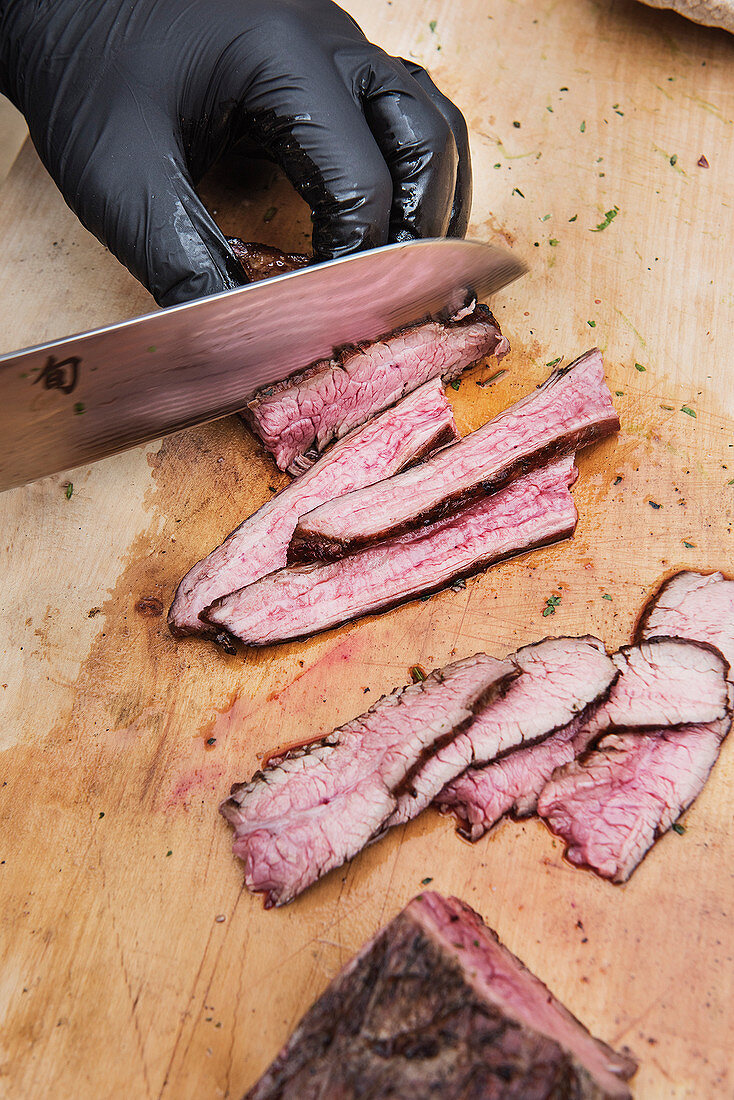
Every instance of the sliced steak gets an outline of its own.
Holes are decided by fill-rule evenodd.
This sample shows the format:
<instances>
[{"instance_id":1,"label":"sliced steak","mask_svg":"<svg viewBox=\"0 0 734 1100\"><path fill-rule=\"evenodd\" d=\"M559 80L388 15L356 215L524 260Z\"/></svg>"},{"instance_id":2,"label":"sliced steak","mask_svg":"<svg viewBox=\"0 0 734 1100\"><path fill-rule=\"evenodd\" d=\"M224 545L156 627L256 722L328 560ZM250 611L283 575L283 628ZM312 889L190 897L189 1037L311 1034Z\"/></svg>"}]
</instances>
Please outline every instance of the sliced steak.
<instances>
[{"instance_id":1,"label":"sliced steak","mask_svg":"<svg viewBox=\"0 0 734 1100\"><path fill-rule=\"evenodd\" d=\"M381 540L436 520L466 503L499 489L517 476L619 429L619 420L605 381L601 354L594 348L568 367L557 370L539 388L463 439L400 475L324 503L299 519L289 551L290 561L331 560L368 543Z\"/></svg>"},{"instance_id":2,"label":"sliced steak","mask_svg":"<svg viewBox=\"0 0 734 1100\"><path fill-rule=\"evenodd\" d=\"M604 737L595 751L559 769L539 797L538 813L567 844L566 856L573 864L585 866L618 884L626 881L654 843L694 801L707 780L731 723L729 715L716 721L672 729L665 727L642 734L627 730Z\"/></svg>"},{"instance_id":3,"label":"sliced steak","mask_svg":"<svg viewBox=\"0 0 734 1100\"><path fill-rule=\"evenodd\" d=\"M287 547L299 515L321 501L394 473L457 436L455 422L440 379L434 379L420 387L397 404L339 442L305 474L284 489L234 530L222 544L189 571L179 585L168 616L169 627L176 636L214 632L199 617L200 613L217 598L239 589L286 564Z\"/></svg>"},{"instance_id":4,"label":"sliced steak","mask_svg":"<svg viewBox=\"0 0 734 1100\"><path fill-rule=\"evenodd\" d=\"M556 638L523 647L512 658L522 673L491 704L481 710L466 730L423 760L407 775L397 809L389 821L390 825L403 823L427 807L444 786L472 765L483 764L510 753L520 745L528 745L548 737L557 729L566 729L570 723L580 723L591 705L605 698L618 674L615 664L606 654L602 643L592 638Z\"/></svg>"},{"instance_id":5,"label":"sliced steak","mask_svg":"<svg viewBox=\"0 0 734 1100\"><path fill-rule=\"evenodd\" d=\"M619 1054L593 1036L505 946L472 909L457 899L428 892L416 898L345 967L300 1022L280 1054L244 1100L409 1100L550 1100L629 1100L631 1094L625 1082L635 1073L636 1062L626 1054Z\"/></svg>"},{"instance_id":6,"label":"sliced steak","mask_svg":"<svg viewBox=\"0 0 734 1100\"><path fill-rule=\"evenodd\" d=\"M678 636L712 644L721 652L734 671L734 581L726 580L721 572L705 575L692 572L681 572L667 580L644 609L636 634L643 639L658 635Z\"/></svg>"},{"instance_id":7,"label":"sliced steak","mask_svg":"<svg viewBox=\"0 0 734 1100\"><path fill-rule=\"evenodd\" d=\"M278 571L233 594L218 599L202 614L206 621L255 647L308 636L372 612L384 610L423 594L441 590L457 578L472 574L501 559L569 537L575 529L577 515L569 489L576 475L572 457L567 457L521 478L491 498L478 501L461 512L425 528L367 548L337 562L291 567Z\"/></svg>"},{"instance_id":8,"label":"sliced steak","mask_svg":"<svg viewBox=\"0 0 734 1100\"><path fill-rule=\"evenodd\" d=\"M233 253L243 268L250 282L258 281L305 267L311 262L307 255L286 253L275 247L252 242L244 242L237 237L226 238Z\"/></svg>"},{"instance_id":9,"label":"sliced steak","mask_svg":"<svg viewBox=\"0 0 734 1100\"><path fill-rule=\"evenodd\" d=\"M727 713L728 695L726 679L727 665L721 654L708 645L676 638L657 637L636 646L623 647L613 657L621 673L607 701L598 711L590 727L596 726L597 732L613 727L655 728L718 720Z\"/></svg>"},{"instance_id":10,"label":"sliced steak","mask_svg":"<svg viewBox=\"0 0 734 1100\"><path fill-rule=\"evenodd\" d=\"M432 672L425 681L399 689L378 701L369 711L319 740L276 757L248 783L233 786L230 798L221 805L221 812L235 829L234 853L245 861L245 881L249 890L266 893L266 907L285 904L328 871L354 856L376 835L395 808L397 791L410 767L437 741L453 735L471 720L476 709L487 702L508 678L517 674L514 664L480 654Z\"/></svg>"},{"instance_id":11,"label":"sliced steak","mask_svg":"<svg viewBox=\"0 0 734 1100\"><path fill-rule=\"evenodd\" d=\"M506 815L511 814L518 819L532 815L536 811L538 797L556 768L575 759L575 738L585 721L585 715L581 715L567 726L541 742L509 753L506 757L482 767L470 767L440 792L435 801L440 808L453 812L460 823L458 831L469 840L477 841Z\"/></svg>"},{"instance_id":12,"label":"sliced steak","mask_svg":"<svg viewBox=\"0 0 734 1100\"><path fill-rule=\"evenodd\" d=\"M535 812L539 795L557 768L571 762L610 727L619 726L647 729L722 719L727 709L726 665L721 656L708 647L675 639L657 638L637 647L625 647L612 657L619 676L611 686L608 697L538 744L515 750L502 759L480 768L470 768L442 791L435 800L439 805L453 811L461 823L461 832L472 840L478 839L508 813L524 818ZM514 691L523 678L509 689Z\"/></svg>"},{"instance_id":13,"label":"sliced steak","mask_svg":"<svg viewBox=\"0 0 734 1100\"><path fill-rule=\"evenodd\" d=\"M242 412L248 423L274 457L279 468L298 474L333 440L341 437L428 380L439 376L446 382L457 377L465 368L486 356L493 355L498 359L507 353L509 345L488 308L479 304L469 315L448 323L430 321L402 330L368 345L343 350L336 359L317 363L277 384L258 391Z\"/></svg>"}]
</instances>

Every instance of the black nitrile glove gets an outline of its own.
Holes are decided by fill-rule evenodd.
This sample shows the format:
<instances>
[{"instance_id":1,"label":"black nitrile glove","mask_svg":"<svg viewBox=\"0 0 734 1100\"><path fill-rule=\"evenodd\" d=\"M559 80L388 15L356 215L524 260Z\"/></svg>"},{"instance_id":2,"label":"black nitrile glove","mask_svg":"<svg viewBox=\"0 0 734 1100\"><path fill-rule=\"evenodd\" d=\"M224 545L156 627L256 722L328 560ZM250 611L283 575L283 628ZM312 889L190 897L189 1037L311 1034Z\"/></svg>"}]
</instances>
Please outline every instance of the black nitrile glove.
<instances>
[{"instance_id":1,"label":"black nitrile glove","mask_svg":"<svg viewBox=\"0 0 734 1100\"><path fill-rule=\"evenodd\" d=\"M384 243L425 236L464 235L469 215L471 178L466 127L460 111L437 90L423 68L390 56L368 42L352 18L329 0L0 0L0 88L24 114L40 157L78 218L147 286L161 305L169 305L242 285L246 277L195 191L195 183L224 152L239 142L276 160L312 209L314 259L323 260Z\"/></svg>"}]
</instances>

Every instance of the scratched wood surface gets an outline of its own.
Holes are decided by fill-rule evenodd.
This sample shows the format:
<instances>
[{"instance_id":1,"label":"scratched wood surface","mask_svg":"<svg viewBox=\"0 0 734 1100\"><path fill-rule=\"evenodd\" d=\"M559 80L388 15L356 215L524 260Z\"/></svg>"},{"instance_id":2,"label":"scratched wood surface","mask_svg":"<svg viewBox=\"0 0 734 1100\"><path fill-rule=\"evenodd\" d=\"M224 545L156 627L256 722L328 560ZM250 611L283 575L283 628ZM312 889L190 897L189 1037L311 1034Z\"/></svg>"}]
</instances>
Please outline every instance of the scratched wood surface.
<instances>
[{"instance_id":1,"label":"scratched wood surface","mask_svg":"<svg viewBox=\"0 0 734 1100\"><path fill-rule=\"evenodd\" d=\"M547 633L598 633L613 647L628 640L637 611L654 582L672 568L730 566L734 449L732 230L731 180L734 176L734 39L635 4L566 0L547 5L496 0L354 1L347 5L371 36L392 52L419 58L464 110L470 127L476 184L471 235L512 244L531 264L531 273L493 303L513 346L504 378L485 389L475 384L489 373L479 366L451 397L462 432L473 428L545 377L550 361L601 345L624 427L618 438L583 454L575 497L582 517L574 541L504 565L453 591L296 645L232 659L198 642L174 643L161 616L141 613L143 597L167 603L181 574L284 481L235 419L198 429L0 496L2 523L0 725L0 1095L5 1098L239 1097L267 1066L299 1017L341 965L430 878L434 888L466 898L594 1032L637 1053L639 1098L730 1096L733 751L728 744L682 835L667 835L624 888L616 888L562 863L560 848L539 823L508 824L474 847L455 838L450 821L430 812L378 843L283 911L267 912L245 891L217 805L232 781L248 778L265 750L345 721L407 677L411 664L434 666L481 649L500 655ZM75 222L26 146L0 195L0 351L135 315L152 305L145 291ZM226 231L291 247L305 244L308 212L270 169L258 172L252 192L242 190L242 172L229 168L206 181L206 197ZM540 616L550 593L563 596L554 618ZM592 232L615 207L619 212L604 231Z\"/></svg>"}]
</instances>

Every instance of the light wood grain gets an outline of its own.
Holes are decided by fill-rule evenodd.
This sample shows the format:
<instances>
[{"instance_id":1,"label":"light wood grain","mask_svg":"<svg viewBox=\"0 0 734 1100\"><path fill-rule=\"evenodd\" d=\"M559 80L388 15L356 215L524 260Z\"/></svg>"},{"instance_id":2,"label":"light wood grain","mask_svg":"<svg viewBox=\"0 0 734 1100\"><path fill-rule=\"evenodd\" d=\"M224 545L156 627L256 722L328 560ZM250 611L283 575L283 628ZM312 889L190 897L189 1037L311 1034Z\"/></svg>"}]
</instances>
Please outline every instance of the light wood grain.
<instances>
[{"instance_id":1,"label":"light wood grain","mask_svg":"<svg viewBox=\"0 0 734 1100\"><path fill-rule=\"evenodd\" d=\"M419 58L467 114L476 173L471 235L510 243L531 263L531 273L493 303L513 346L505 379L483 390L479 367L452 397L462 431L469 430L542 380L556 356L572 357L599 342L623 422L621 435L583 455L575 496L582 517L574 541L494 569L457 591L301 643L233 660L198 642L174 643L161 619L134 610L141 597L156 596L166 605L181 574L284 480L233 419L0 496L3 535L0 838L0 1095L8 1098L239 1097L262 1072L307 1006L354 951L419 890L422 879L475 905L511 948L601 1037L631 1047L641 1060L635 1094L644 1100L730 1096L733 746L726 745L709 784L686 818L686 834L666 836L625 887L615 888L563 864L559 847L539 823L507 824L473 848L455 838L450 822L430 812L386 838L282 911L266 912L245 891L217 805L232 782L249 776L266 749L346 720L407 677L415 661L430 667L483 648L499 656L547 632L597 632L613 647L628 640L639 605L659 577L675 567L727 568L730 564L734 457L732 226L731 181L734 177L734 44L728 36L628 2L562 0L557 4L353 0L347 5L371 37L394 53ZM151 299L73 219L27 146L0 194L0 351L145 312ZM282 180L260 175L253 195L221 171L206 182L205 193L225 231L299 248L308 229L307 213ZM563 594L554 619L540 617L550 592ZM620 212L604 232L590 232L615 205Z\"/></svg>"}]
</instances>

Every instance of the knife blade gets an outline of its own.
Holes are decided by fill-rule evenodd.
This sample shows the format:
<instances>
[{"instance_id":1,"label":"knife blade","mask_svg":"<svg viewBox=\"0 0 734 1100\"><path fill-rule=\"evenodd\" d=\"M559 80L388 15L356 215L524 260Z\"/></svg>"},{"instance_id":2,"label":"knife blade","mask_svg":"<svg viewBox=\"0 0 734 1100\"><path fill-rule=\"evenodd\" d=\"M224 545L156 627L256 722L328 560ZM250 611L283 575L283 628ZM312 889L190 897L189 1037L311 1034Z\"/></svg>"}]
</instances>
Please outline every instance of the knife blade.
<instances>
[{"instance_id":1,"label":"knife blade","mask_svg":"<svg viewBox=\"0 0 734 1100\"><path fill-rule=\"evenodd\" d=\"M242 408L254 391L332 353L336 346L373 340L401 326L462 306L470 294L483 300L522 274L526 266L510 253L483 242L448 239L430 239L387 246L320 264L134 319L0 357L0 491L124 450L192 425L226 416Z\"/></svg>"}]
</instances>

